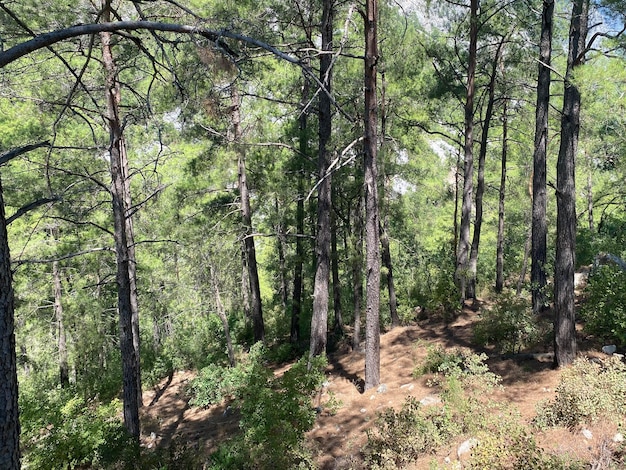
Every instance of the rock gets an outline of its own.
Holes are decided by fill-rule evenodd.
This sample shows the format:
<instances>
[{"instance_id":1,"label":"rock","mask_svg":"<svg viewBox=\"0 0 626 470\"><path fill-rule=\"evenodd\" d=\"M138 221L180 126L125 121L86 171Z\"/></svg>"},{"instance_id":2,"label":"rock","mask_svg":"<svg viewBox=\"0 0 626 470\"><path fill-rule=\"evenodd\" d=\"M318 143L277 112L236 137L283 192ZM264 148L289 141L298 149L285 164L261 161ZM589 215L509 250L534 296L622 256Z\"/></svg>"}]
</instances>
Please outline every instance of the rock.
<instances>
[{"instance_id":1,"label":"rock","mask_svg":"<svg viewBox=\"0 0 626 470\"><path fill-rule=\"evenodd\" d=\"M400 389L405 389L405 388L409 390L410 391L414 389L414 384L409 383L400 386Z\"/></svg>"},{"instance_id":2,"label":"rock","mask_svg":"<svg viewBox=\"0 0 626 470\"><path fill-rule=\"evenodd\" d=\"M624 437L622 433L616 433L613 438L613 442L617 443L621 443L624 442Z\"/></svg>"},{"instance_id":3,"label":"rock","mask_svg":"<svg viewBox=\"0 0 626 470\"><path fill-rule=\"evenodd\" d=\"M608 355L611 355L615 353L617 349L616 345L606 345L602 347L602 352Z\"/></svg>"},{"instance_id":4,"label":"rock","mask_svg":"<svg viewBox=\"0 0 626 470\"><path fill-rule=\"evenodd\" d=\"M587 429L584 429L581 431L583 435L586 439L591 440L593 437L593 435L591 431Z\"/></svg>"},{"instance_id":5,"label":"rock","mask_svg":"<svg viewBox=\"0 0 626 470\"><path fill-rule=\"evenodd\" d=\"M387 392L387 386L384 384L380 384L377 389L377 393L383 393Z\"/></svg>"},{"instance_id":6,"label":"rock","mask_svg":"<svg viewBox=\"0 0 626 470\"><path fill-rule=\"evenodd\" d=\"M437 404L441 403L441 398L437 396L432 395L428 395L420 400L420 404L424 406L434 405Z\"/></svg>"},{"instance_id":7,"label":"rock","mask_svg":"<svg viewBox=\"0 0 626 470\"><path fill-rule=\"evenodd\" d=\"M366 413L367 410L365 408L361 408L360 411L362 413Z\"/></svg>"},{"instance_id":8,"label":"rock","mask_svg":"<svg viewBox=\"0 0 626 470\"><path fill-rule=\"evenodd\" d=\"M472 448L477 446L479 443L478 439L474 438L470 438L465 441L461 444L457 450L457 456L459 460L460 460L463 455L469 453Z\"/></svg>"}]
</instances>

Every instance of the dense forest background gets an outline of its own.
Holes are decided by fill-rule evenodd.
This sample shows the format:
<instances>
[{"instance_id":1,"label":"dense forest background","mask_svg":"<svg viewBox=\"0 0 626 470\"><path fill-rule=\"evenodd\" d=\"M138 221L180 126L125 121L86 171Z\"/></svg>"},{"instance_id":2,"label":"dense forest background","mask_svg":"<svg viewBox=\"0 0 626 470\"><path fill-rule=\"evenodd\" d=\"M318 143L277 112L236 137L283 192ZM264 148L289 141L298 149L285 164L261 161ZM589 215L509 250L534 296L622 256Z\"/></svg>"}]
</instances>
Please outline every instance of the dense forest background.
<instances>
[{"instance_id":1,"label":"dense forest background","mask_svg":"<svg viewBox=\"0 0 626 470\"><path fill-rule=\"evenodd\" d=\"M360 2L326 0L200 1L43 1L0 1L0 153L3 205L3 245L10 247L10 269L2 271L2 291L0 421L0 464L17 469L14 435L21 435L22 463L30 469L96 464L93 449L130 449L140 434L141 391L179 369L212 370L218 383L257 353L274 362L302 357L303 375L324 366L316 358L344 343L367 355L364 388L384 382L384 371L376 371L379 332L434 314L450 318L477 299L521 297L533 315L552 308L556 313L556 366L570 363L577 352L566 330L573 313L573 271L611 258L619 266L626 253L626 161L626 67L623 38L625 5L618 1L576 1ZM626 345L626 299L619 268L604 277L587 319L596 334L621 347ZM89 459L68 463L66 445L77 426ZM539 124L538 77L548 75L544 139ZM12 407L12 375L18 377L21 430ZM540 53L549 12L551 29L547 60ZM535 249L542 220L546 236L543 254ZM15 57L8 53L39 38L43 41ZM545 145L544 182L537 152ZM541 197L545 201L543 216L534 203ZM71 31L61 38L42 33ZM122 408L125 432L116 416Z\"/></svg>"}]
</instances>

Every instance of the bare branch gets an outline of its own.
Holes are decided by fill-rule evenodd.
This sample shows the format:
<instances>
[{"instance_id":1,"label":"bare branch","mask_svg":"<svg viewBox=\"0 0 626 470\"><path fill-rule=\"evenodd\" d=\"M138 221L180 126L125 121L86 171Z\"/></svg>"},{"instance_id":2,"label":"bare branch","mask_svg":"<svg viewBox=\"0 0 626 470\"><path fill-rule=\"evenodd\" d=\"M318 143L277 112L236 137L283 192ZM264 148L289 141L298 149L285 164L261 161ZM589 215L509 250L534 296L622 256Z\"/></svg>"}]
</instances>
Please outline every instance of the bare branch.
<instances>
[{"instance_id":1,"label":"bare branch","mask_svg":"<svg viewBox=\"0 0 626 470\"><path fill-rule=\"evenodd\" d=\"M36 208L49 203L55 202L61 199L55 196L54 198L42 198L26 205L18 209L16 213L6 219L6 224L9 225L18 218L30 211L36 209Z\"/></svg>"},{"instance_id":2,"label":"bare branch","mask_svg":"<svg viewBox=\"0 0 626 470\"><path fill-rule=\"evenodd\" d=\"M98 252L110 252L114 253L114 249L106 247L100 248L94 248L85 250L78 252L67 254L59 257L48 259L35 259L17 260L15 263L17 268L18 267L25 264L47 264L64 260L80 256L87 254Z\"/></svg>"},{"instance_id":3,"label":"bare branch","mask_svg":"<svg viewBox=\"0 0 626 470\"><path fill-rule=\"evenodd\" d=\"M0 166L19 156L23 154L42 147L46 147L50 145L49 141L44 141L46 142L41 142L20 147L17 148L0 155Z\"/></svg>"}]
</instances>

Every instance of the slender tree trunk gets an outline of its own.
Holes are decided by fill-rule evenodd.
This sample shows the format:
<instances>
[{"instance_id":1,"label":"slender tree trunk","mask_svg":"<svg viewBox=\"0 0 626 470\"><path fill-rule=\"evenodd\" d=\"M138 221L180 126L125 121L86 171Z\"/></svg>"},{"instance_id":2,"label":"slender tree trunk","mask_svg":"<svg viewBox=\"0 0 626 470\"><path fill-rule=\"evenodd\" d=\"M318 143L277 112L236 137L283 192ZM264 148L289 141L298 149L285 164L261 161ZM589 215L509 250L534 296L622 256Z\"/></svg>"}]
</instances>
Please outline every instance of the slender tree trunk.
<instances>
[{"instance_id":1,"label":"slender tree trunk","mask_svg":"<svg viewBox=\"0 0 626 470\"><path fill-rule=\"evenodd\" d=\"M493 61L490 80L488 87L488 98L482 130L481 137L478 164L478 172L475 202L475 221L469 261L467 298L476 299L477 267L483 218L483 201L485 189L485 164L487 152L489 130L494 111L496 77L506 36L503 36L498 46L496 54Z\"/></svg>"},{"instance_id":2,"label":"slender tree trunk","mask_svg":"<svg viewBox=\"0 0 626 470\"><path fill-rule=\"evenodd\" d=\"M341 287L339 273L339 269L337 245L337 231L336 216L334 210L331 213L331 267L332 275L333 297L333 307L335 320L333 329L336 336L343 336L343 318L341 300Z\"/></svg>"},{"instance_id":3,"label":"slender tree trunk","mask_svg":"<svg viewBox=\"0 0 626 470\"><path fill-rule=\"evenodd\" d=\"M253 326L254 342L265 341L265 331L262 310L262 303L260 291L260 284L252 226L252 216L247 178L245 152L237 146L238 166L238 182L240 198L242 221L244 232L244 247L249 285L243 288L249 288L251 312ZM230 87L231 97L231 121L233 128L233 138L236 145L240 143L242 135L240 109L241 104L236 82Z\"/></svg>"},{"instance_id":4,"label":"slender tree trunk","mask_svg":"<svg viewBox=\"0 0 626 470\"><path fill-rule=\"evenodd\" d=\"M54 308L57 327L57 338L59 369L59 378L61 387L65 388L69 386L69 376L68 357L66 336L63 317L62 294L61 274L58 261L54 261L52 264L54 299Z\"/></svg>"},{"instance_id":5,"label":"slender tree trunk","mask_svg":"<svg viewBox=\"0 0 626 470\"><path fill-rule=\"evenodd\" d=\"M354 213L354 241L351 267L352 271L353 289L354 320L353 337L352 346L354 351L361 352L361 322L363 294L363 277L362 279L363 265L363 194L359 190L356 207Z\"/></svg>"},{"instance_id":6,"label":"slender tree trunk","mask_svg":"<svg viewBox=\"0 0 626 470\"><path fill-rule=\"evenodd\" d=\"M377 0L366 0L365 25L365 67L364 76L365 101L364 124L365 128L364 139L365 156L364 171L364 186L366 214L365 218L366 262L366 329L365 390L378 386L380 382L380 256L378 190L377 148L378 142L377 135L378 115L376 91L378 51L377 29L378 13L378 7Z\"/></svg>"},{"instance_id":7,"label":"slender tree trunk","mask_svg":"<svg viewBox=\"0 0 626 470\"><path fill-rule=\"evenodd\" d=\"M454 198L455 206L454 204L453 227L453 248L455 260L459 259L458 258L459 234L459 190L460 184L459 184L461 165L461 151L457 151L457 155L455 171L455 181Z\"/></svg>"},{"instance_id":8,"label":"slender tree trunk","mask_svg":"<svg viewBox=\"0 0 626 470\"><path fill-rule=\"evenodd\" d=\"M579 134L581 97L578 88L572 81L574 69L584 61L584 52L588 27L588 16L589 0L574 0L570 28L570 38L561 123L561 140L557 164L557 234L555 268L555 322L554 326L555 340L555 365L561 367L570 364L576 358L576 340L574 300L574 280L576 227L575 160Z\"/></svg>"},{"instance_id":9,"label":"slender tree trunk","mask_svg":"<svg viewBox=\"0 0 626 470\"><path fill-rule=\"evenodd\" d=\"M524 247L524 253L522 267L518 281L516 293L517 296L521 296L523 284L526 277L527 270L528 264L528 260L530 256L532 235L532 230L529 230L526 239Z\"/></svg>"},{"instance_id":10,"label":"slender tree trunk","mask_svg":"<svg viewBox=\"0 0 626 470\"><path fill-rule=\"evenodd\" d=\"M332 127L331 103L329 94L331 90L331 54L323 53L320 57L320 78L328 93L321 91L319 95L319 139L318 172L319 184L318 189L317 226L315 250L316 260L316 265L313 296L313 308L311 326L310 351L310 357L325 354L327 341L327 332L331 252L331 212L332 208L331 177L328 171L330 164L330 153L328 147L330 140ZM322 51L327 52L332 51L333 16L333 0L324 0L321 28Z\"/></svg>"},{"instance_id":11,"label":"slender tree trunk","mask_svg":"<svg viewBox=\"0 0 626 470\"><path fill-rule=\"evenodd\" d=\"M292 344L297 344L300 340L300 318L302 310L303 271L304 249L304 231L305 221L304 194L305 162L304 158L300 158L300 168L298 172L297 189L298 187L296 214L296 255L294 273L293 296L291 321L290 340ZM302 155L309 155L308 134L308 113L306 109L310 95L310 83L306 75L303 73L303 83L301 101L300 105L301 111L298 122L299 126L299 150Z\"/></svg>"},{"instance_id":12,"label":"slender tree trunk","mask_svg":"<svg viewBox=\"0 0 626 470\"><path fill-rule=\"evenodd\" d=\"M554 13L554 0L544 0L543 4L542 23L538 72L536 122L533 164L532 216L531 288L533 313L538 314L548 306L545 292L547 281L546 273L547 241L547 229L546 208L547 202L546 179L546 169L548 134L548 121L550 94L550 71L553 17Z\"/></svg>"},{"instance_id":13,"label":"slender tree trunk","mask_svg":"<svg viewBox=\"0 0 626 470\"><path fill-rule=\"evenodd\" d=\"M127 215L125 183L122 161L123 147L123 137L119 113L120 92L117 80L117 71L111 51L111 33L100 33L103 52L103 61L106 72L107 121L110 133L110 168L112 179L112 186L111 190L114 221L114 234L116 251L118 300L120 339L123 372L124 422L129 433L138 440L140 435L138 391L139 376L139 358L134 345L133 334L131 293L129 244L127 238L126 213ZM104 21L109 14L108 4L105 8Z\"/></svg>"},{"instance_id":14,"label":"slender tree trunk","mask_svg":"<svg viewBox=\"0 0 626 470\"><path fill-rule=\"evenodd\" d=\"M10 470L18 470L20 466L20 450L19 446L20 430L18 403L18 391L14 312L14 294L12 280L11 261L8 240L4 201L1 182L0 183L0 468Z\"/></svg>"},{"instance_id":15,"label":"slender tree trunk","mask_svg":"<svg viewBox=\"0 0 626 470\"><path fill-rule=\"evenodd\" d=\"M496 265L496 271L495 292L501 293L504 286L504 232L505 210L506 181L507 165L508 141L508 126L507 101L505 100L503 105L502 126L502 144L501 167L501 175L499 191L498 231L497 236Z\"/></svg>"},{"instance_id":16,"label":"slender tree trunk","mask_svg":"<svg viewBox=\"0 0 626 470\"><path fill-rule=\"evenodd\" d=\"M470 242L470 229L472 205L474 162L473 153L473 135L474 127L473 122L474 112L475 77L477 48L479 0L470 0L470 39L468 63L467 92L465 107L464 168L463 198L461 212L461 220L458 245L455 277L460 293L461 302L464 302L468 295L467 289L469 266Z\"/></svg>"},{"instance_id":17,"label":"slender tree trunk","mask_svg":"<svg viewBox=\"0 0 626 470\"><path fill-rule=\"evenodd\" d=\"M209 272L213 286L214 295L215 295L216 310L222 324L227 346L227 350L230 366L233 367L236 365L236 360L230 332L228 320L221 297L218 279L213 264L209 261Z\"/></svg>"},{"instance_id":18,"label":"slender tree trunk","mask_svg":"<svg viewBox=\"0 0 626 470\"><path fill-rule=\"evenodd\" d=\"M287 313L288 299L288 288L286 264L285 253L286 240L285 239L285 234L279 209L279 203L278 198L275 198L275 207L277 219L277 223L275 228L277 239L277 247L279 264L280 286L280 291L282 311L286 314Z\"/></svg>"},{"instance_id":19,"label":"slender tree trunk","mask_svg":"<svg viewBox=\"0 0 626 470\"><path fill-rule=\"evenodd\" d=\"M250 299L250 284L245 241L241 239L241 265L242 269L241 274L241 284L242 304L244 315L246 328L248 328L252 320L252 311Z\"/></svg>"},{"instance_id":20,"label":"slender tree trunk","mask_svg":"<svg viewBox=\"0 0 626 470\"><path fill-rule=\"evenodd\" d=\"M384 220L380 227L380 237L382 252L382 264L386 269L385 277L389 296L389 304L391 323L391 327L394 328L400 325L400 321L397 310L397 297L395 291L395 287L393 275L393 265L391 256L390 243L388 233L388 216L385 214Z\"/></svg>"},{"instance_id":21,"label":"slender tree trunk","mask_svg":"<svg viewBox=\"0 0 626 470\"><path fill-rule=\"evenodd\" d=\"M590 155L585 152L587 163L588 168L587 169L587 202L588 224L588 228L592 234L595 230L594 218L593 211L593 205L594 207L593 198L592 169L592 159Z\"/></svg>"}]
</instances>

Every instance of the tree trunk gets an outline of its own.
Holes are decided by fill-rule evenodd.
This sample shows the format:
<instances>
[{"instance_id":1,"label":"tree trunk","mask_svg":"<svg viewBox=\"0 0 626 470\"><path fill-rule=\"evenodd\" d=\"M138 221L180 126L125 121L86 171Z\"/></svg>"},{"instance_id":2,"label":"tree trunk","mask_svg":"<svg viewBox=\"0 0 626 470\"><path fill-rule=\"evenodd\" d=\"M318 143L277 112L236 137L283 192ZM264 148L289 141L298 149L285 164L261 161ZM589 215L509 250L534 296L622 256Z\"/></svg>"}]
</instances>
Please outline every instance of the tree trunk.
<instances>
[{"instance_id":1,"label":"tree trunk","mask_svg":"<svg viewBox=\"0 0 626 470\"><path fill-rule=\"evenodd\" d=\"M587 167L587 206L588 224L588 228L592 234L595 230L593 210L594 205L593 202L593 183L592 174L592 157L585 151L588 169Z\"/></svg>"},{"instance_id":2,"label":"tree trunk","mask_svg":"<svg viewBox=\"0 0 626 470\"><path fill-rule=\"evenodd\" d=\"M260 290L260 283L256 258L255 243L253 235L250 199L247 178L245 152L237 146L238 166L238 182L244 238L243 242L249 286L244 286L244 289L249 288L251 313L253 328L254 342L264 341L265 333ZM240 110L240 99L236 83L233 83L230 88L231 96L231 121L233 128L233 137L235 145L239 144L242 136Z\"/></svg>"},{"instance_id":3,"label":"tree trunk","mask_svg":"<svg viewBox=\"0 0 626 470\"><path fill-rule=\"evenodd\" d=\"M457 252L455 279L459 289L461 302L467 298L467 289L469 266L470 238L470 229L472 205L474 162L473 157L473 135L474 127L473 122L474 112L475 78L477 47L479 0L470 0L470 40L468 62L467 93L465 107L464 164L464 172L463 195L461 211L461 222L459 230L459 244Z\"/></svg>"},{"instance_id":4,"label":"tree trunk","mask_svg":"<svg viewBox=\"0 0 626 470\"><path fill-rule=\"evenodd\" d=\"M495 292L501 293L504 286L504 232L505 210L506 181L507 165L508 141L508 128L507 101L505 100L503 105L502 126L502 144L501 167L501 175L499 191L499 201L498 224L496 262L496 271Z\"/></svg>"},{"instance_id":5,"label":"tree trunk","mask_svg":"<svg viewBox=\"0 0 626 470\"><path fill-rule=\"evenodd\" d=\"M493 114L495 98L495 90L497 70L500 63L501 56L506 36L503 36L498 46L496 54L493 61L490 80L488 87L488 101L482 128L478 164L478 172L475 202L475 221L469 263L467 293L468 298L476 299L477 267L483 218L483 201L485 189L485 164L487 152L489 130Z\"/></svg>"},{"instance_id":6,"label":"tree trunk","mask_svg":"<svg viewBox=\"0 0 626 470\"><path fill-rule=\"evenodd\" d=\"M331 247L331 212L332 208L331 183L331 177L328 171L330 164L330 153L328 147L332 129L331 103L329 94L331 90L331 66L332 56L328 53L321 53L320 58L320 79L328 92L320 91L319 96L319 138L318 171L319 184L318 189L317 226L315 250L316 262L313 297L313 308L311 324L310 351L310 357L325 354L327 339L327 333ZM333 16L333 0L324 0L321 28L322 51L327 52L332 51Z\"/></svg>"},{"instance_id":7,"label":"tree trunk","mask_svg":"<svg viewBox=\"0 0 626 470\"><path fill-rule=\"evenodd\" d=\"M215 295L216 310L222 324L227 346L227 350L230 366L233 367L236 365L236 360L229 327L228 319L221 299L221 295L219 287L219 283L217 278L213 264L209 262L209 272L213 286L213 290Z\"/></svg>"},{"instance_id":8,"label":"tree trunk","mask_svg":"<svg viewBox=\"0 0 626 470\"><path fill-rule=\"evenodd\" d=\"M114 233L117 269L116 282L117 280L120 341L123 373L124 423L129 433L138 440L140 435L139 404L138 397L142 390L138 388L140 367L138 352L135 348L133 333L133 312L131 299L130 260L126 218L128 208L126 206L126 186L123 164L124 145L121 123L119 114L120 92L116 68L111 49L111 33L100 33L106 77L107 122L110 133L110 169L112 180L112 204L114 219ZM109 4L104 6L103 22L109 19Z\"/></svg>"},{"instance_id":9,"label":"tree trunk","mask_svg":"<svg viewBox=\"0 0 626 470\"><path fill-rule=\"evenodd\" d=\"M275 206L277 219L277 223L275 228L277 239L277 246L279 265L280 287L280 294L282 311L286 315L288 303L288 288L286 264L285 253L286 240L281 215L279 211L279 203L278 198L275 198Z\"/></svg>"},{"instance_id":10,"label":"tree trunk","mask_svg":"<svg viewBox=\"0 0 626 470\"><path fill-rule=\"evenodd\" d=\"M554 323L555 345L555 366L561 367L570 364L576 358L576 340L574 300L574 280L576 225L575 162L579 133L581 96L577 87L572 81L574 69L584 61L584 52L588 27L588 16L589 0L574 0L570 28L570 37L561 122L561 140L557 164L557 183L556 187L557 205L557 235L555 269L555 318Z\"/></svg>"},{"instance_id":11,"label":"tree trunk","mask_svg":"<svg viewBox=\"0 0 626 470\"><path fill-rule=\"evenodd\" d=\"M337 231L336 216L333 210L331 213L331 265L332 277L333 295L334 325L333 329L336 336L343 336L343 318L341 300L341 287L339 273L337 242Z\"/></svg>"},{"instance_id":12,"label":"tree trunk","mask_svg":"<svg viewBox=\"0 0 626 470\"><path fill-rule=\"evenodd\" d=\"M397 297L395 291L395 287L393 275L393 265L391 256L390 245L387 229L388 227L388 218L386 213L384 219L384 220L380 227L380 236L382 252L382 264L386 269L386 274L385 274L389 297L389 304L391 323L391 327L394 328L400 325L400 321L397 310Z\"/></svg>"},{"instance_id":13,"label":"tree trunk","mask_svg":"<svg viewBox=\"0 0 626 470\"><path fill-rule=\"evenodd\" d=\"M552 31L554 8L554 0L544 0L543 6L537 91L536 122L533 164L532 219L531 285L533 313L538 314L547 307L547 302L545 290L547 282L545 267L547 254L547 231L546 208L547 201L546 180L546 167L548 136L548 121L550 94L550 74Z\"/></svg>"},{"instance_id":14,"label":"tree trunk","mask_svg":"<svg viewBox=\"0 0 626 470\"><path fill-rule=\"evenodd\" d=\"M362 277L363 267L363 216L362 212L363 202L362 190L358 192L356 207L354 213L354 241L351 267L352 271L353 289L354 321L352 347L354 351L361 352L361 322L363 294L363 281Z\"/></svg>"},{"instance_id":15,"label":"tree trunk","mask_svg":"<svg viewBox=\"0 0 626 470\"><path fill-rule=\"evenodd\" d=\"M376 91L378 51L377 32L378 10L377 0L366 0L365 29L365 69L364 78L365 100L364 125L365 129L364 136L365 157L364 162L364 186L366 214L365 219L366 261L366 319L365 390L378 386L380 382L380 252L378 204L377 133L378 116Z\"/></svg>"},{"instance_id":16,"label":"tree trunk","mask_svg":"<svg viewBox=\"0 0 626 470\"><path fill-rule=\"evenodd\" d=\"M54 305L55 317L57 325L57 338L59 369L59 378L61 387L65 388L69 386L69 374L67 345L63 317L62 294L61 274L58 261L54 261L52 264L54 299Z\"/></svg>"},{"instance_id":17,"label":"tree trunk","mask_svg":"<svg viewBox=\"0 0 626 470\"><path fill-rule=\"evenodd\" d=\"M12 274L2 187L0 181L0 378L0 440L0 468L8 470L18 470L20 466L20 451L19 447L20 429L18 405L18 392L17 369L14 318L14 294L12 282Z\"/></svg>"},{"instance_id":18,"label":"tree trunk","mask_svg":"<svg viewBox=\"0 0 626 470\"><path fill-rule=\"evenodd\" d=\"M516 292L516 296L521 296L523 284L526 276L528 264L528 260L530 256L532 235L532 230L529 230L526 239L524 247L524 253L522 267L518 281Z\"/></svg>"}]
</instances>

